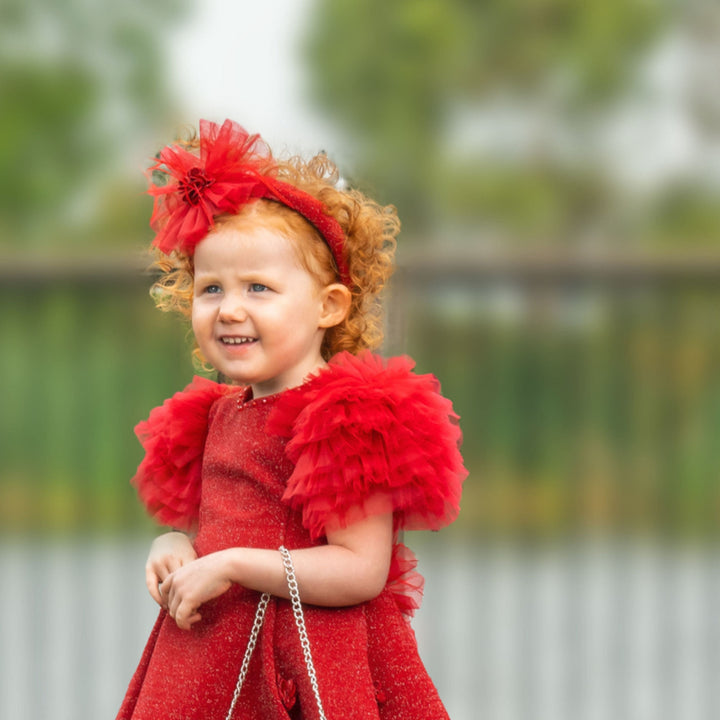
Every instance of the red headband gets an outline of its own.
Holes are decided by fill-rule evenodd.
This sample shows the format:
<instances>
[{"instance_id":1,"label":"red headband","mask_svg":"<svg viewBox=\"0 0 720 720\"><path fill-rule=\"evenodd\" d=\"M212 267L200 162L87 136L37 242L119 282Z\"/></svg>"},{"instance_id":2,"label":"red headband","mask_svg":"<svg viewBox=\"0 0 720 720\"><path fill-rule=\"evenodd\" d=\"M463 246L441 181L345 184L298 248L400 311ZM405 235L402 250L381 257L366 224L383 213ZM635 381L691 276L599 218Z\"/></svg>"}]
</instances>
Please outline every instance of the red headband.
<instances>
[{"instance_id":1,"label":"red headband","mask_svg":"<svg viewBox=\"0 0 720 720\"><path fill-rule=\"evenodd\" d=\"M176 250L191 254L213 226L215 218L224 213L236 214L247 202L260 198L276 200L299 213L315 227L325 240L333 256L340 279L348 287L351 283L348 269L343 253L345 238L342 228L321 201L296 187L273 177L274 163L270 150L258 135L250 135L238 124L227 119L222 126L201 119L200 124L200 151L199 156L179 145L165 146L150 171L161 171L170 177L166 185L151 184L148 193L156 197L150 224L157 233L152 244L166 254Z\"/></svg>"}]
</instances>

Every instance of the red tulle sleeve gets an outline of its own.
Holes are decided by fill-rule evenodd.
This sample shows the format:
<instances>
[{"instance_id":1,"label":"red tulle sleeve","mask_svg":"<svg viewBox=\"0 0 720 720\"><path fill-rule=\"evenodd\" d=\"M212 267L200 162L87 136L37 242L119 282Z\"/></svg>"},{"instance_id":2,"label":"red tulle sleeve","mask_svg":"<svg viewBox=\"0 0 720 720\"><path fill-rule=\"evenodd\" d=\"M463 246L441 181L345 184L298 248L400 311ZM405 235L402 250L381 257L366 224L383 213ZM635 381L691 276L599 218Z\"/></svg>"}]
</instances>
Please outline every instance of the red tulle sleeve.
<instances>
[{"instance_id":1,"label":"red tulle sleeve","mask_svg":"<svg viewBox=\"0 0 720 720\"><path fill-rule=\"evenodd\" d=\"M284 395L269 421L268 430L288 437L287 454L296 465L282 498L302 514L304 524L315 538L371 515L393 512L396 529L438 529L452 522L458 514L462 482L466 475L459 449L461 438L458 420L449 401L440 395L438 381L431 375L417 375L411 371L415 364L407 357L393 358L386 362L369 351L356 356L342 353L304 387Z\"/></svg>"},{"instance_id":2,"label":"red tulle sleeve","mask_svg":"<svg viewBox=\"0 0 720 720\"><path fill-rule=\"evenodd\" d=\"M135 427L135 432L145 450L145 456L131 482L136 488L140 498L153 518L162 524L185 530L192 530L196 524L200 498L202 458L207 434L209 413L213 402L225 392L226 386L196 376L186 389L174 395L160 406L152 410L147 420L140 423Z\"/></svg>"}]
</instances>

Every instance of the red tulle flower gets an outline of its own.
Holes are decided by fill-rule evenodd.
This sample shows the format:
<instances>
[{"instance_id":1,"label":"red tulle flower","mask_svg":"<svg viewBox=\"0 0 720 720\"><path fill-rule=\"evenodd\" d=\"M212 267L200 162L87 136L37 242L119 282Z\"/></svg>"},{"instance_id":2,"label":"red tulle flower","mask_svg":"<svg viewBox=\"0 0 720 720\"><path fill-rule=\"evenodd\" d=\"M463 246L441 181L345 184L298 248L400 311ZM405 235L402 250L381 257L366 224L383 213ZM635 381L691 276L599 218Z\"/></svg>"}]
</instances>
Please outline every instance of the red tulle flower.
<instances>
[{"instance_id":1,"label":"red tulle flower","mask_svg":"<svg viewBox=\"0 0 720 720\"><path fill-rule=\"evenodd\" d=\"M151 185L149 193L156 198L150 225L158 232L153 244L167 254L176 249L191 254L197 243L205 237L219 214L235 212L250 199L262 196L262 184L257 180L262 170L268 168L272 162L271 153L258 135L249 135L242 127L228 120L221 126L202 120L200 124L199 155L179 145L166 146L160 153L157 163L151 167L151 171L162 170L170 177L166 186Z\"/></svg>"},{"instance_id":2,"label":"red tulle flower","mask_svg":"<svg viewBox=\"0 0 720 720\"><path fill-rule=\"evenodd\" d=\"M152 184L147 192L156 198L150 224L157 234L152 244L166 254L176 250L189 254L193 253L197 244L205 237L214 225L215 218L224 213L237 213L242 206L254 199L267 198L280 202L304 216L321 234L330 248L342 282L349 286L350 278L344 255L344 233L336 219L330 215L322 202L296 187L274 177L275 165L271 152L258 134L250 135L238 124L226 119L222 126L205 120L200 120L199 154L178 145L166 146L149 172L160 171L169 177L165 185Z\"/></svg>"}]
</instances>

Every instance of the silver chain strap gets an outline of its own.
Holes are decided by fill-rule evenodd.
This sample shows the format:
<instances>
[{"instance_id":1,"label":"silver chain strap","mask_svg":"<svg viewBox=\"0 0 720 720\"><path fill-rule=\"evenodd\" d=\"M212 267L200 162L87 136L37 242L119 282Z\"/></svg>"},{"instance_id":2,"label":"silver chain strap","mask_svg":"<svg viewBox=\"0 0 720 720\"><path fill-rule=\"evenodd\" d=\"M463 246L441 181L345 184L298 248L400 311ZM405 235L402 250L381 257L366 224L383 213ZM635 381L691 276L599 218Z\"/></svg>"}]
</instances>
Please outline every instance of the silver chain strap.
<instances>
[{"instance_id":1,"label":"silver chain strap","mask_svg":"<svg viewBox=\"0 0 720 720\"><path fill-rule=\"evenodd\" d=\"M257 642L260 630L264 620L266 610L271 597L270 593L263 593L258 604L250 634L247 647L241 667L230 707L225 720L230 720L239 697L249 666L250 659Z\"/></svg>"},{"instance_id":2,"label":"silver chain strap","mask_svg":"<svg viewBox=\"0 0 720 720\"><path fill-rule=\"evenodd\" d=\"M308 675L315 698L319 715L319 720L327 720L320 697L316 673L314 666L299 593L298 585L290 552L282 545L279 549L285 570L295 620L306 665ZM225 720L230 720L239 697L248 669L251 656L254 650L271 596L269 593L263 593L258 604L248 643L229 710Z\"/></svg>"},{"instance_id":3,"label":"silver chain strap","mask_svg":"<svg viewBox=\"0 0 720 720\"><path fill-rule=\"evenodd\" d=\"M282 557L287 579L288 586L293 607L293 612L305 660L307 671L316 701L320 720L326 720L320 696L315 668L313 663L309 640L306 629L298 586L290 553L283 545L279 549Z\"/></svg>"}]
</instances>

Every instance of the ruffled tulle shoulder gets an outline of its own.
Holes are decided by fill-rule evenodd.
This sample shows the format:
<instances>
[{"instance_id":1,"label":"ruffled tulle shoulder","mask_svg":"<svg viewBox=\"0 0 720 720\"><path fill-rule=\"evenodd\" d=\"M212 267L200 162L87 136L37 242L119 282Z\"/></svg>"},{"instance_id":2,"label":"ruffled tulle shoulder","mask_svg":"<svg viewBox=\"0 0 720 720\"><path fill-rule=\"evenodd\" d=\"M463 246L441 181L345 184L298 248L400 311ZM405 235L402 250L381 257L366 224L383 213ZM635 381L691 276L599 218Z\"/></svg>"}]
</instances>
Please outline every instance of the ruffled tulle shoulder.
<instances>
[{"instance_id":1,"label":"ruffled tulle shoulder","mask_svg":"<svg viewBox=\"0 0 720 720\"><path fill-rule=\"evenodd\" d=\"M197 521L200 498L202 457L207 436L209 413L214 401L228 391L229 387L200 377L195 377L190 385L164 402L162 406L153 409L147 419L136 426L135 432L145 450L145 456L131 482L136 488L140 498L153 518L162 524L185 530L192 530Z\"/></svg>"},{"instance_id":2,"label":"ruffled tulle shoulder","mask_svg":"<svg viewBox=\"0 0 720 720\"><path fill-rule=\"evenodd\" d=\"M462 482L467 474L459 450L461 435L458 420L450 402L440 394L438 381L434 376L414 374L414 361L404 356L386 361L368 351L355 356L342 352L304 386L284 394L268 420L268 430L289 438L286 452L295 465L283 499L302 513L303 523L315 538L335 529L342 528L367 516L393 512L396 529L438 529L452 522L458 514Z\"/></svg>"}]
</instances>

